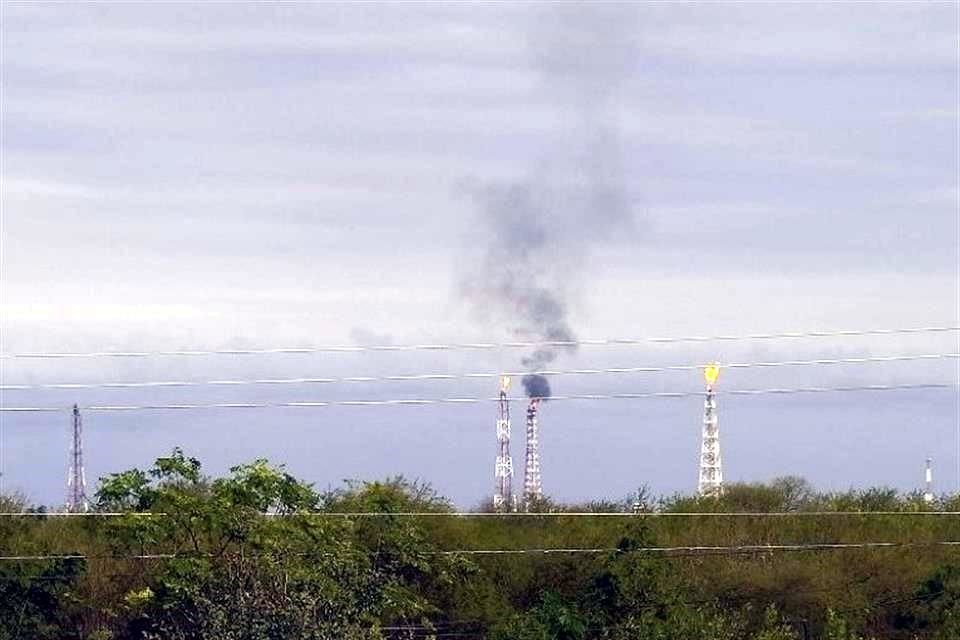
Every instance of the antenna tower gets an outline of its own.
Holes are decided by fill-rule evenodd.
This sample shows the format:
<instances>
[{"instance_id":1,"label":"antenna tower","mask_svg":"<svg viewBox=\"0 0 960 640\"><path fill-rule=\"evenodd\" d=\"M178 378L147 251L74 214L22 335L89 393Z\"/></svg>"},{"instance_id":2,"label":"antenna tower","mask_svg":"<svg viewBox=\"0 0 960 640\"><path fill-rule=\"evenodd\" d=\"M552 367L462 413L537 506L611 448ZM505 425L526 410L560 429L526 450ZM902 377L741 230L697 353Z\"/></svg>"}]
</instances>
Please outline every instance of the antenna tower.
<instances>
[{"instance_id":1,"label":"antenna tower","mask_svg":"<svg viewBox=\"0 0 960 640\"><path fill-rule=\"evenodd\" d=\"M700 458L698 491L701 496L717 497L722 495L723 487L722 461L721 456L715 394L713 388L719 376L720 368L716 363L704 367L704 376L706 383L706 389Z\"/></svg>"},{"instance_id":2,"label":"antenna tower","mask_svg":"<svg viewBox=\"0 0 960 640\"><path fill-rule=\"evenodd\" d=\"M526 446L524 488L524 501L527 508L532 504L542 499L542 487L539 454L538 429L538 411L541 399L535 397L530 399L527 410L526 425Z\"/></svg>"},{"instance_id":3,"label":"antenna tower","mask_svg":"<svg viewBox=\"0 0 960 640\"><path fill-rule=\"evenodd\" d=\"M500 381L499 404L499 411L496 429L498 448L495 470L495 490L493 498L493 506L496 511L513 511L514 503L512 492L513 465L510 449L511 423L510 419L509 402L507 394L511 380L509 376L503 376Z\"/></svg>"},{"instance_id":4,"label":"antenna tower","mask_svg":"<svg viewBox=\"0 0 960 640\"><path fill-rule=\"evenodd\" d=\"M89 506L86 494L86 484L83 460L82 437L82 422L78 406L74 404L72 414L72 442L70 460L70 466L67 481L66 511L71 512L84 512L88 511Z\"/></svg>"}]
</instances>

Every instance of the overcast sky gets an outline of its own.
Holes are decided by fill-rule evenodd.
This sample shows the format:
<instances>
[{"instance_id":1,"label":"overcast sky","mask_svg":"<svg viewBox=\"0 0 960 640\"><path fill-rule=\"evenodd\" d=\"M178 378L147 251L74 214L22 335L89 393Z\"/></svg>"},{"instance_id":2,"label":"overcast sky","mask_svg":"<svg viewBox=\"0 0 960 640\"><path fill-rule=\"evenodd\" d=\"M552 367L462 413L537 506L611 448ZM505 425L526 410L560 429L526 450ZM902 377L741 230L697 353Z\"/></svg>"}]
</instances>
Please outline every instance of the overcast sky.
<instances>
[{"instance_id":1,"label":"overcast sky","mask_svg":"<svg viewBox=\"0 0 960 640\"><path fill-rule=\"evenodd\" d=\"M2 352L177 349L358 343L502 340L536 333L515 314L516 300L494 300L504 278L518 278L558 299L571 332L582 338L957 325L958 301L958 19L956 3L690 4L309 4L94 3L78 5L5 2L2 8ZM179 444L217 471L252 457L269 457L324 488L346 477L422 476L467 507L490 493L496 444L492 406L87 414L88 477L143 464ZM958 401L951 390L720 399L726 478L749 481L800 473L825 488L886 484L912 490L922 478L923 457L933 455L940 489L956 488ZM701 401L696 399L549 404L543 411L544 490L560 497L619 496L646 482L658 494L695 489ZM524 353L506 352L26 361L3 361L3 384L516 370ZM581 350L556 360L556 368L957 352L956 334ZM5 391L6 406L491 395L493 382L457 380L425 383L92 391ZM68 416L4 414L2 436L5 483L42 502L62 501ZM957 382L956 361L726 371L720 383L728 388ZM698 374L555 378L555 393L698 389ZM512 452L522 478L522 438L516 437Z\"/></svg>"}]
</instances>

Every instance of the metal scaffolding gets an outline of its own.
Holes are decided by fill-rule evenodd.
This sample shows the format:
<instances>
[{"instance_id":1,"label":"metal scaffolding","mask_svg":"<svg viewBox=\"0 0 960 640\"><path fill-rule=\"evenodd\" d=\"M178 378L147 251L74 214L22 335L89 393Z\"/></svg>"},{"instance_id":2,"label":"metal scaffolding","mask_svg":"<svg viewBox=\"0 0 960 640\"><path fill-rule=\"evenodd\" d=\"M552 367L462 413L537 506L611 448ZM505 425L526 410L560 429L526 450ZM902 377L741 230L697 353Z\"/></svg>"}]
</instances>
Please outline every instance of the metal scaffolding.
<instances>
[{"instance_id":1,"label":"metal scaffolding","mask_svg":"<svg viewBox=\"0 0 960 640\"><path fill-rule=\"evenodd\" d=\"M493 499L494 509L498 511L515 511L515 502L512 491L513 466L510 451L511 426L508 393L511 380L509 376L501 376L498 410L498 419L496 425L496 431L498 447L495 470L495 489Z\"/></svg>"},{"instance_id":2,"label":"metal scaffolding","mask_svg":"<svg viewBox=\"0 0 960 640\"><path fill-rule=\"evenodd\" d=\"M70 455L70 461L67 481L66 510L70 512L85 512L89 510L89 505L86 493L86 482L83 458L82 435L82 422L79 407L75 404L72 410L72 439Z\"/></svg>"},{"instance_id":3,"label":"metal scaffolding","mask_svg":"<svg viewBox=\"0 0 960 640\"><path fill-rule=\"evenodd\" d=\"M719 377L720 366L715 364L705 367L704 372L706 383L706 395L704 407L700 458L698 491L699 495L716 497L721 495L723 491L723 476L715 393L713 387Z\"/></svg>"},{"instance_id":4,"label":"metal scaffolding","mask_svg":"<svg viewBox=\"0 0 960 640\"><path fill-rule=\"evenodd\" d=\"M526 446L524 488L524 502L527 507L543 498L539 452L538 427L538 412L541 399L535 397L530 399L527 411L526 424Z\"/></svg>"}]
</instances>

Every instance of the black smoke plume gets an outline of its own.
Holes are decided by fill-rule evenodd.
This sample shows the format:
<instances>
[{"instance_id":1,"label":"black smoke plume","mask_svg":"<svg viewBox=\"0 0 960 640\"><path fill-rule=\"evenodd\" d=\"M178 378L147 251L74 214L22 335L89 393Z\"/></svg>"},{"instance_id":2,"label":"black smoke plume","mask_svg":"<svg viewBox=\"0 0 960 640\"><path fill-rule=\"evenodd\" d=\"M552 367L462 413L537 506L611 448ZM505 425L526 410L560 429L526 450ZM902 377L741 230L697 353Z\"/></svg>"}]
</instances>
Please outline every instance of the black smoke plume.
<instances>
[{"instance_id":1,"label":"black smoke plume","mask_svg":"<svg viewBox=\"0 0 960 640\"><path fill-rule=\"evenodd\" d=\"M545 376L537 374L526 374L522 379L523 386L528 397L533 398L546 399L551 396L551 390L549 382Z\"/></svg>"},{"instance_id":2,"label":"black smoke plume","mask_svg":"<svg viewBox=\"0 0 960 640\"><path fill-rule=\"evenodd\" d=\"M576 293L594 247L616 236L626 238L634 231L634 222L620 160L621 138L612 100L618 86L635 72L635 31L631 28L632 8L580 4L572 10L561 5L546 7L544 15L538 15L530 39L536 51L534 63L544 79L543 90L562 117L535 173L524 179L503 183L474 183L469 189L480 216L469 242L476 259L465 261L467 270L462 280L463 293L481 317L489 323L507 327L513 338L531 342L576 342L570 318L570 300ZM529 397L550 398L550 381L538 374L561 354L576 351L576 344L535 346L521 361L529 372L522 380Z\"/></svg>"}]
</instances>

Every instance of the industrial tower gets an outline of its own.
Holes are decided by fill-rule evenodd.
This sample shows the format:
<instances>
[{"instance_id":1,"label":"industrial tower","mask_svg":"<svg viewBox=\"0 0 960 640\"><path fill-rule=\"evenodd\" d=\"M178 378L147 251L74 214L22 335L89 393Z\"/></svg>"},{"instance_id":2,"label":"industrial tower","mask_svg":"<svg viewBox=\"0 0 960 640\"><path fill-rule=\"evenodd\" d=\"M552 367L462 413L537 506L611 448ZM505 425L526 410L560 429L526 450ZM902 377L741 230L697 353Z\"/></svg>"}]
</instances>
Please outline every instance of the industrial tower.
<instances>
[{"instance_id":1,"label":"industrial tower","mask_svg":"<svg viewBox=\"0 0 960 640\"><path fill-rule=\"evenodd\" d=\"M532 504L538 502L542 497L541 471L540 467L538 439L538 424L537 415L541 399L535 397L530 399L527 411L526 424L526 446L524 488L524 503L527 508Z\"/></svg>"},{"instance_id":2,"label":"industrial tower","mask_svg":"<svg viewBox=\"0 0 960 640\"><path fill-rule=\"evenodd\" d=\"M715 396L713 387L719 376L720 368L717 363L704 367L704 376L706 383L706 396L705 400L700 459L698 493L702 496L718 497L722 495L723 485L722 463L719 439L718 422Z\"/></svg>"},{"instance_id":3,"label":"industrial tower","mask_svg":"<svg viewBox=\"0 0 960 640\"><path fill-rule=\"evenodd\" d=\"M502 376L500 380L499 405L499 412L496 424L496 431L498 446L498 452L495 469L495 490L493 498L493 506L496 511L513 511L515 502L512 493L513 465L510 449L511 423L510 419L509 402L507 394L511 381L510 376Z\"/></svg>"},{"instance_id":4,"label":"industrial tower","mask_svg":"<svg viewBox=\"0 0 960 640\"><path fill-rule=\"evenodd\" d=\"M67 482L66 511L71 512L84 512L88 511L89 506L86 494L86 486L82 444L82 422L78 406L74 404L72 414L72 440L70 460Z\"/></svg>"},{"instance_id":5,"label":"industrial tower","mask_svg":"<svg viewBox=\"0 0 960 640\"><path fill-rule=\"evenodd\" d=\"M934 502L935 498L932 486L932 458L926 458L925 475L925 487L923 497L925 503L930 504Z\"/></svg>"}]
</instances>

